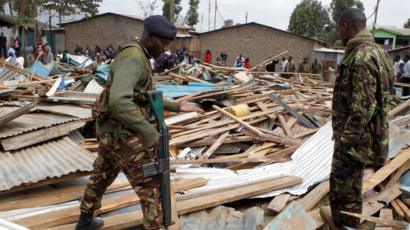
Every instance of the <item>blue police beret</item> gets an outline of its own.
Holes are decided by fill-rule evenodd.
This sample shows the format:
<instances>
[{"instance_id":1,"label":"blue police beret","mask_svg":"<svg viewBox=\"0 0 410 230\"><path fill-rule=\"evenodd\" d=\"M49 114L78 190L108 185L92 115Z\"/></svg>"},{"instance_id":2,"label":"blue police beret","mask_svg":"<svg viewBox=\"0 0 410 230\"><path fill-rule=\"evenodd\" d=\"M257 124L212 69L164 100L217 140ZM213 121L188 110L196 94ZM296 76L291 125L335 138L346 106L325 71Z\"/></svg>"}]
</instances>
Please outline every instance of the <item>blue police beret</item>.
<instances>
[{"instance_id":1,"label":"blue police beret","mask_svg":"<svg viewBox=\"0 0 410 230\"><path fill-rule=\"evenodd\" d=\"M167 18L163 16L159 15L154 15L145 19L144 24L144 28L148 31L157 36L164 39L172 40L175 38L177 31L175 25Z\"/></svg>"}]
</instances>

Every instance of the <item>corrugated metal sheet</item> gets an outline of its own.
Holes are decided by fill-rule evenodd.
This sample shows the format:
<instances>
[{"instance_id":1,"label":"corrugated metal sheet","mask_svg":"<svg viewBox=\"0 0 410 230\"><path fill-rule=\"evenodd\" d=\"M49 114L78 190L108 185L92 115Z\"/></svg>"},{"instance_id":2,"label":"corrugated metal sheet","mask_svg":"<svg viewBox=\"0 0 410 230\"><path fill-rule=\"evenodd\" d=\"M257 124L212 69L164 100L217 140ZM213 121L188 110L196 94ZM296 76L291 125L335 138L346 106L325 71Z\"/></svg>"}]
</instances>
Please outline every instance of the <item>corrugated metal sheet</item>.
<instances>
[{"instance_id":1,"label":"corrugated metal sheet","mask_svg":"<svg viewBox=\"0 0 410 230\"><path fill-rule=\"evenodd\" d=\"M15 80L20 74L17 72L11 69L10 70L7 66L4 66L0 67L0 81L4 81Z\"/></svg>"},{"instance_id":2,"label":"corrugated metal sheet","mask_svg":"<svg viewBox=\"0 0 410 230\"><path fill-rule=\"evenodd\" d=\"M97 81L94 78L93 80L89 82L84 91L84 93L89 93L100 94L104 89L103 87L99 85Z\"/></svg>"},{"instance_id":3,"label":"corrugated metal sheet","mask_svg":"<svg viewBox=\"0 0 410 230\"><path fill-rule=\"evenodd\" d=\"M43 111L47 112L51 112L53 113L67 115L84 119L87 119L92 117L91 110L91 108L77 105L63 104L57 104L44 103L36 105L35 110Z\"/></svg>"},{"instance_id":4,"label":"corrugated metal sheet","mask_svg":"<svg viewBox=\"0 0 410 230\"><path fill-rule=\"evenodd\" d=\"M0 152L0 191L7 190L26 183L34 183L49 178L60 177L67 174L79 171L91 171L93 168L93 163L95 159L95 156L86 150L80 147L67 137L65 138L43 144L12 152Z\"/></svg>"},{"instance_id":5,"label":"corrugated metal sheet","mask_svg":"<svg viewBox=\"0 0 410 230\"><path fill-rule=\"evenodd\" d=\"M49 113L28 113L30 114L25 114L6 124L0 127L0 139L17 135L24 133L42 128L51 127L55 125L66 123L70 121L78 120L80 119L75 117L64 115L55 114Z\"/></svg>"},{"instance_id":6,"label":"corrugated metal sheet","mask_svg":"<svg viewBox=\"0 0 410 230\"><path fill-rule=\"evenodd\" d=\"M205 168L185 169L181 168L177 168L177 172L176 177L181 178L189 178L202 177L210 179L207 185L188 191L188 193L193 193L197 192L208 191L259 180L270 177L283 176L300 176L304 181L299 185L284 189L265 194L258 197L269 197L277 195L284 192L288 192L295 195L300 195L306 193L309 187L322 181L328 179L330 172L330 167L333 153L332 128L330 122L325 125L314 135L305 142L292 156L292 160L284 163L277 163L265 166L249 169L239 170L235 172L227 169Z\"/></svg>"}]
</instances>

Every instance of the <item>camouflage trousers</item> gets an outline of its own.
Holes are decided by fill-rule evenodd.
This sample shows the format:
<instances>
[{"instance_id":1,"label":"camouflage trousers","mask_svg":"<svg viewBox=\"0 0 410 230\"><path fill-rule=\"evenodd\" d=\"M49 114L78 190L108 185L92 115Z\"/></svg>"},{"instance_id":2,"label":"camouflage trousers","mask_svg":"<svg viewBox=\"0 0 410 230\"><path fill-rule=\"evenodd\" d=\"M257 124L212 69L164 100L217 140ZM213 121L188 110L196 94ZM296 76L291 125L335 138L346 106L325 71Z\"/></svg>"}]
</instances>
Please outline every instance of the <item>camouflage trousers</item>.
<instances>
[{"instance_id":1,"label":"camouflage trousers","mask_svg":"<svg viewBox=\"0 0 410 230\"><path fill-rule=\"evenodd\" d=\"M330 187L329 198L332 215L335 225L341 229L345 226L356 228L358 227L360 220L356 218L350 217L341 213L341 211L345 211L362 214L362 180L365 167L361 162L354 159L351 155L346 153L335 143L335 148L330 177Z\"/></svg>"},{"instance_id":2,"label":"camouflage trousers","mask_svg":"<svg viewBox=\"0 0 410 230\"><path fill-rule=\"evenodd\" d=\"M156 158L152 151L141 151L142 147L141 143L136 136L129 137L125 140L121 140L117 145L114 145L110 134L100 138L99 154L94 163L94 170L87 185L81 205L81 211L85 213L92 213L100 208L102 197L108 186L114 181L121 170L123 171L134 190L139 197L143 213L143 221L144 229L162 229L163 216L162 212L160 192L160 176L144 177L142 170L142 165L152 162Z\"/></svg>"}]
</instances>

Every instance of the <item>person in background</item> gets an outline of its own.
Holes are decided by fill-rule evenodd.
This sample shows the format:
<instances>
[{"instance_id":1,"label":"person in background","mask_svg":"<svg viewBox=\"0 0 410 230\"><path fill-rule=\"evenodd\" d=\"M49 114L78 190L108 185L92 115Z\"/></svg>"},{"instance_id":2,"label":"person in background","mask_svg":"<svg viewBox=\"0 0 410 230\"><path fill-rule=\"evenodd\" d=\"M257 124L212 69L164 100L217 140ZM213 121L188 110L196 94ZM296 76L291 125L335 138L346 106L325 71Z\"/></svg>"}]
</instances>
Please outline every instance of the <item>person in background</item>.
<instances>
[{"instance_id":1,"label":"person in background","mask_svg":"<svg viewBox=\"0 0 410 230\"><path fill-rule=\"evenodd\" d=\"M16 64L20 69L24 69L24 65L25 61L24 57L22 56L22 52L20 51L16 51Z\"/></svg>"},{"instance_id":2,"label":"person in background","mask_svg":"<svg viewBox=\"0 0 410 230\"><path fill-rule=\"evenodd\" d=\"M274 60L276 59L274 59L270 64L266 65L266 71L269 72L275 72L276 70L276 64L280 63L279 62L279 59Z\"/></svg>"},{"instance_id":3,"label":"person in background","mask_svg":"<svg viewBox=\"0 0 410 230\"><path fill-rule=\"evenodd\" d=\"M394 58L393 68L395 77L398 80L403 76L404 72L404 70L405 62L402 60L400 55L396 55Z\"/></svg>"},{"instance_id":4,"label":"person in background","mask_svg":"<svg viewBox=\"0 0 410 230\"><path fill-rule=\"evenodd\" d=\"M204 60L205 62L206 63L211 64L212 59L212 55L210 50L207 50L205 56Z\"/></svg>"},{"instance_id":5,"label":"person in background","mask_svg":"<svg viewBox=\"0 0 410 230\"><path fill-rule=\"evenodd\" d=\"M82 48L77 44L75 49L74 52L75 55L83 55L83 48Z\"/></svg>"},{"instance_id":6,"label":"person in background","mask_svg":"<svg viewBox=\"0 0 410 230\"><path fill-rule=\"evenodd\" d=\"M34 62L35 60L34 51L35 51L33 47L33 46L29 45L31 44L26 44L24 49L25 53L25 64L26 62L27 66L31 66Z\"/></svg>"},{"instance_id":7,"label":"person in background","mask_svg":"<svg viewBox=\"0 0 410 230\"><path fill-rule=\"evenodd\" d=\"M216 63L218 66L222 66L223 63L222 62L221 58L219 57L216 58Z\"/></svg>"},{"instance_id":8,"label":"person in background","mask_svg":"<svg viewBox=\"0 0 410 230\"><path fill-rule=\"evenodd\" d=\"M288 57L288 61L285 68L285 72L289 72L293 73L296 72L296 67L294 61L293 63L293 58L294 57L290 56Z\"/></svg>"},{"instance_id":9,"label":"person in background","mask_svg":"<svg viewBox=\"0 0 410 230\"><path fill-rule=\"evenodd\" d=\"M284 72L286 71L286 67L288 63L288 61L286 57L283 57L280 63L280 72Z\"/></svg>"},{"instance_id":10,"label":"person in background","mask_svg":"<svg viewBox=\"0 0 410 230\"><path fill-rule=\"evenodd\" d=\"M308 61L308 58L306 57L304 58L302 63L300 63L298 70L299 73L310 73L310 69Z\"/></svg>"},{"instance_id":11,"label":"person in background","mask_svg":"<svg viewBox=\"0 0 410 230\"><path fill-rule=\"evenodd\" d=\"M236 59L235 63L234 64L235 67L242 68L244 67L244 64L245 60L243 56L242 55L241 53Z\"/></svg>"},{"instance_id":12,"label":"person in background","mask_svg":"<svg viewBox=\"0 0 410 230\"><path fill-rule=\"evenodd\" d=\"M409 84L410 82L410 55L406 55L404 59L404 63L403 74L399 80L399 82ZM403 97L408 96L410 95L410 88L408 87L403 87L402 90L402 95Z\"/></svg>"},{"instance_id":13,"label":"person in background","mask_svg":"<svg viewBox=\"0 0 410 230\"><path fill-rule=\"evenodd\" d=\"M48 45L47 45L44 50L44 54L42 58L42 62L45 66L46 65L52 62L53 60L53 54L50 46Z\"/></svg>"},{"instance_id":14,"label":"person in background","mask_svg":"<svg viewBox=\"0 0 410 230\"><path fill-rule=\"evenodd\" d=\"M227 58L228 56L225 51L222 51L220 55L220 58L222 62L222 65L226 67L227 65Z\"/></svg>"},{"instance_id":15,"label":"person in background","mask_svg":"<svg viewBox=\"0 0 410 230\"><path fill-rule=\"evenodd\" d=\"M8 63L15 65L17 64L16 61L17 63L16 56L16 52L14 48L14 45L13 45L9 48L8 53L8 57L5 61Z\"/></svg>"},{"instance_id":16,"label":"person in background","mask_svg":"<svg viewBox=\"0 0 410 230\"><path fill-rule=\"evenodd\" d=\"M14 40L14 47L15 51L20 51L21 49L21 42L18 36L16 36Z\"/></svg>"},{"instance_id":17,"label":"person in background","mask_svg":"<svg viewBox=\"0 0 410 230\"><path fill-rule=\"evenodd\" d=\"M249 58L246 58L244 64L244 68L249 69L251 68L251 63Z\"/></svg>"},{"instance_id":18,"label":"person in background","mask_svg":"<svg viewBox=\"0 0 410 230\"><path fill-rule=\"evenodd\" d=\"M311 66L311 70L313 74L321 74L322 68L321 64L319 63L317 58L315 58L314 61Z\"/></svg>"},{"instance_id":19,"label":"person in background","mask_svg":"<svg viewBox=\"0 0 410 230\"><path fill-rule=\"evenodd\" d=\"M86 47L84 51L84 55L87 57L91 57L91 50L87 44Z\"/></svg>"},{"instance_id":20,"label":"person in background","mask_svg":"<svg viewBox=\"0 0 410 230\"><path fill-rule=\"evenodd\" d=\"M0 54L2 58L7 58L7 47L6 49L7 43L7 38L5 37L3 32L1 32L0 37Z\"/></svg>"}]
</instances>

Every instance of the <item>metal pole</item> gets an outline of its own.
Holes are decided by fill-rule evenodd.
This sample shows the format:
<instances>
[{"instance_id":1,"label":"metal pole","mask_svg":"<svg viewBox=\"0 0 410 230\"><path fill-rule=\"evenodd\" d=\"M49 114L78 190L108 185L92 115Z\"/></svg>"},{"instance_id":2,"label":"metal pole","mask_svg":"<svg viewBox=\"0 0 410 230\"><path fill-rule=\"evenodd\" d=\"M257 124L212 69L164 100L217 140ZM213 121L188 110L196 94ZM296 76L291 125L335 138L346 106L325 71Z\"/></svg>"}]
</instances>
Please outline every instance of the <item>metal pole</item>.
<instances>
[{"instance_id":1,"label":"metal pole","mask_svg":"<svg viewBox=\"0 0 410 230\"><path fill-rule=\"evenodd\" d=\"M246 12L245 21L246 25L248 22L248 12Z\"/></svg>"},{"instance_id":2,"label":"metal pole","mask_svg":"<svg viewBox=\"0 0 410 230\"><path fill-rule=\"evenodd\" d=\"M373 39L374 38L376 26L377 19L379 6L380 0L377 0L377 3L375 9L375 17L373 25L373 33L372 31L373 35Z\"/></svg>"},{"instance_id":3,"label":"metal pole","mask_svg":"<svg viewBox=\"0 0 410 230\"><path fill-rule=\"evenodd\" d=\"M211 29L211 0L209 0L209 4L208 15L208 31L212 30Z\"/></svg>"},{"instance_id":4,"label":"metal pole","mask_svg":"<svg viewBox=\"0 0 410 230\"><path fill-rule=\"evenodd\" d=\"M217 7L217 0L215 0L215 5L214 20L214 31L216 28L216 21Z\"/></svg>"}]
</instances>

